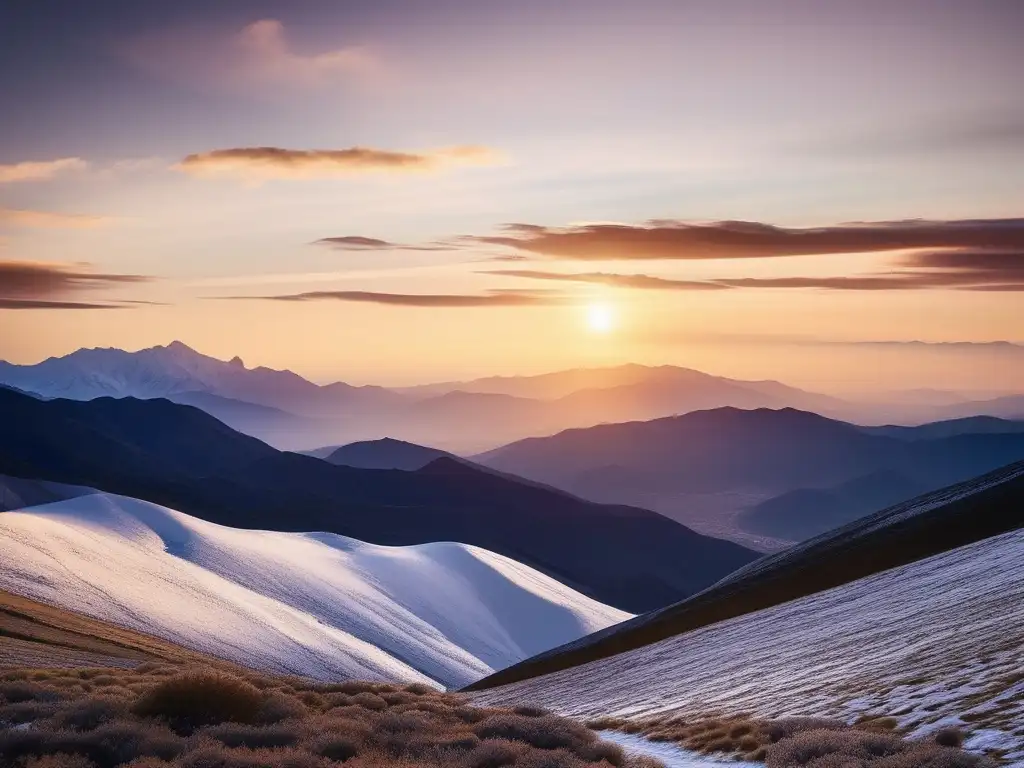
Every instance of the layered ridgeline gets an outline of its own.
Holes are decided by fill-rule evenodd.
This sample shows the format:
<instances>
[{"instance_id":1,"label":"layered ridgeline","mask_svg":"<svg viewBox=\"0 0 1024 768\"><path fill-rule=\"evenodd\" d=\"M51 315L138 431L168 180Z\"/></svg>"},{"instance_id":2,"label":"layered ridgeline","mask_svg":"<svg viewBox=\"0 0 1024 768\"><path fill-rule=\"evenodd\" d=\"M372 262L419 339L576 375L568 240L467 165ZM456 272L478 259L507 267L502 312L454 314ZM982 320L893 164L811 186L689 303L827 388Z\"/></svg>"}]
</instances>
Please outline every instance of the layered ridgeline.
<instances>
[{"instance_id":1,"label":"layered ridgeline","mask_svg":"<svg viewBox=\"0 0 1024 768\"><path fill-rule=\"evenodd\" d=\"M660 607L696 592L757 557L756 553L730 543L700 535L656 513L639 508L597 504L442 457L417 471L356 469L278 450L233 430L198 409L161 400L110 399L42 401L0 389L0 474L80 485L158 503L208 521L239 528L300 532L326 531L381 545L409 545L449 540L480 547L522 562L601 602L635 613Z\"/></svg>"},{"instance_id":2,"label":"layered ridgeline","mask_svg":"<svg viewBox=\"0 0 1024 768\"><path fill-rule=\"evenodd\" d=\"M239 357L226 362L200 353L179 342L133 352L116 349L84 349L30 366L0 362L0 382L44 397L86 400L102 397L164 398L201 408L236 429L288 450L392 437L451 450L474 452L535 434L550 434L566 428L629 418L647 418L720 405L824 408L841 405L841 401L771 382L745 382L674 367L651 368L633 365L602 369L583 369L542 376L460 382L397 390L340 383L319 386L290 371L246 366Z\"/></svg>"},{"instance_id":3,"label":"layered ridgeline","mask_svg":"<svg viewBox=\"0 0 1024 768\"><path fill-rule=\"evenodd\" d=\"M93 399L99 397L166 398L203 409L234 428L288 450L306 450L390 437L462 454L476 453L527 437L552 434L570 428L661 417L726 406L749 409L791 407L864 423L915 423L980 414L1024 419L1024 397L1017 395L979 401L950 393L939 401L919 393L891 393L891 400L848 401L771 381L749 381L717 376L683 367L630 365L570 370L541 375L486 378L395 389L335 383L320 386L288 370L246 366L239 357L224 361L198 352L179 342L133 352L116 349L83 349L33 365L16 365L0 361L0 383L48 398Z\"/></svg>"},{"instance_id":4,"label":"layered ridgeline","mask_svg":"<svg viewBox=\"0 0 1024 768\"><path fill-rule=\"evenodd\" d=\"M768 719L795 715L839 718L848 722L891 717L914 736L924 736L944 726L960 726L971 733L966 745L977 752L996 748L1014 760L1024 760L1024 707L1020 695L1020 671L1024 666L1024 571L1019 567L1024 548L1024 462L881 512L849 526L748 566L696 597L605 630L512 667L471 686L480 704L526 701L579 717L609 716L635 719L744 714Z\"/></svg>"},{"instance_id":5,"label":"layered ridgeline","mask_svg":"<svg viewBox=\"0 0 1024 768\"><path fill-rule=\"evenodd\" d=\"M289 533L243 530L213 524L165 507L127 497L74 490L69 498L0 515L0 588L102 620L161 637L185 647L259 669L331 680L350 678L463 685L527 657L629 618L630 614L605 606L518 562L477 547L453 543L436 543L407 547L383 547L328 533Z\"/></svg>"},{"instance_id":6,"label":"layered ridgeline","mask_svg":"<svg viewBox=\"0 0 1024 768\"><path fill-rule=\"evenodd\" d=\"M793 541L813 536L884 507L1024 458L1024 423L995 419L968 419L909 427L862 427L803 411L723 408L645 422L603 425L567 431L551 437L527 439L473 458L489 467L550 484L598 501L635 504L654 509L705 532L729 535L738 531Z\"/></svg>"}]
</instances>

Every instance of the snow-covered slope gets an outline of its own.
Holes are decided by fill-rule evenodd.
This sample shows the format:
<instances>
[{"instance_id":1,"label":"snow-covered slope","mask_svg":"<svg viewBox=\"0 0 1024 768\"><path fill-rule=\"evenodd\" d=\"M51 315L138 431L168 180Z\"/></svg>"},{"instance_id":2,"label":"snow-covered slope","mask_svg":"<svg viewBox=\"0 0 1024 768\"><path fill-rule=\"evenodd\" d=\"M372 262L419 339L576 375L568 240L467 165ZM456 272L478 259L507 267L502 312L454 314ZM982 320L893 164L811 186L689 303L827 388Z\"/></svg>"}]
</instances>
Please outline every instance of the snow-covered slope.
<instances>
[{"instance_id":1,"label":"snow-covered slope","mask_svg":"<svg viewBox=\"0 0 1024 768\"><path fill-rule=\"evenodd\" d=\"M395 404L404 400L401 396L379 387L355 387L342 383L319 386L288 370L276 370L263 367L248 368L238 356L227 362L201 353L176 340L170 344L130 352L114 348L80 349L66 356L50 358L34 365L16 365L0 360L0 383L46 397L88 400L103 396L149 398L207 395L228 399L227 404L200 400L196 406L216 412L227 410L239 417L245 409L254 410L256 404L284 410L286 416L293 412L302 415L336 415L359 408Z\"/></svg>"},{"instance_id":2,"label":"snow-covered slope","mask_svg":"<svg viewBox=\"0 0 1024 768\"><path fill-rule=\"evenodd\" d=\"M475 694L477 703L531 702L566 714L637 717L666 712L698 714L746 712L759 716L819 715L854 720L861 715L892 716L918 736L946 725L960 725L970 732L969 749L1003 748L1016 764L1024 765L1024 532L1016 530L823 592L675 636L647 646L551 674Z\"/></svg>"},{"instance_id":3,"label":"snow-covered slope","mask_svg":"<svg viewBox=\"0 0 1024 768\"><path fill-rule=\"evenodd\" d=\"M0 514L0 588L142 631L249 666L328 679L351 677L436 682L449 686L462 685L526 657L628 618L629 614L594 601L512 559L476 547L455 543L436 543L407 547L382 547L327 533L300 534L242 530L216 525L152 503L109 494L95 494Z\"/></svg>"}]
</instances>

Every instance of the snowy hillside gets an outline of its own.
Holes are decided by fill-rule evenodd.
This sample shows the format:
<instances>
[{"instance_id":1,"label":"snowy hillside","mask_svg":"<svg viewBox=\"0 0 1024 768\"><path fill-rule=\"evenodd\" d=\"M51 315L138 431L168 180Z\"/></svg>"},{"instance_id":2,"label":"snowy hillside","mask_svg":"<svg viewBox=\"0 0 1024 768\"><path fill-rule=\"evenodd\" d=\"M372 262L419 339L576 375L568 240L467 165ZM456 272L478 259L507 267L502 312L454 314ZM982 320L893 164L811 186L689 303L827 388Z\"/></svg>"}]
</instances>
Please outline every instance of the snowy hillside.
<instances>
[{"instance_id":1,"label":"snowy hillside","mask_svg":"<svg viewBox=\"0 0 1024 768\"><path fill-rule=\"evenodd\" d=\"M968 749L1002 748L1024 766L1024 573L1024 530L1016 530L823 592L709 626L604 659L474 695L476 703L530 702L567 714L637 717L667 712L688 714L751 713L757 716L819 715L854 720L861 715L892 716L918 736L952 723L969 731Z\"/></svg>"},{"instance_id":2,"label":"snowy hillside","mask_svg":"<svg viewBox=\"0 0 1024 768\"><path fill-rule=\"evenodd\" d=\"M438 682L447 686L462 685L512 663L631 616L592 600L518 562L477 547L450 542L401 547L375 546L334 534L303 534L240 530L212 524L154 504L115 495L100 493L0 514L0 588L149 633L221 657L268 670L303 674L322 679L359 678Z\"/></svg>"}]
</instances>

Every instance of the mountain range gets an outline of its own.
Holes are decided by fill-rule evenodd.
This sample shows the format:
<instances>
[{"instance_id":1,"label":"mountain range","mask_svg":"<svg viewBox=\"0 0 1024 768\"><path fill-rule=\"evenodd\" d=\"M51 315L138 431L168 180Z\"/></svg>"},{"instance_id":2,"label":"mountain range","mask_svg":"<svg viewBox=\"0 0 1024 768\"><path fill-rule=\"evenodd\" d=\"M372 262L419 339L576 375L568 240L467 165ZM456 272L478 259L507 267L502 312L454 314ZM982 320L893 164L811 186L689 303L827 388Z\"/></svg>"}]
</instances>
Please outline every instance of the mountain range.
<instances>
[{"instance_id":1,"label":"mountain range","mask_svg":"<svg viewBox=\"0 0 1024 768\"><path fill-rule=\"evenodd\" d=\"M1022 396L1009 396L978 402L963 399L883 403L849 401L769 381L741 381L674 366L653 367L634 365L572 370L534 376L500 377L392 389L336 383L320 386L290 371L246 366L238 356L226 362L200 353L178 341L132 353L117 349L83 349L30 366L0 362L0 384L46 398L94 399L100 397L164 398L201 408L235 429L287 450L308 450L388 437L465 455L476 453L528 437L554 434L565 429L661 417L726 406L749 409L794 407L852 421L880 424L893 417L906 424L980 414L1008 417L1024 414Z\"/></svg>"},{"instance_id":2,"label":"mountain range","mask_svg":"<svg viewBox=\"0 0 1024 768\"><path fill-rule=\"evenodd\" d=\"M603 425L520 441L472 458L480 464L564 489L593 500L640 505L657 510L708 533L722 534L728 524L747 532L791 541L807 538L885 506L1024 458L1024 423L972 419L915 427L865 428L804 411L722 408L643 422Z\"/></svg>"},{"instance_id":3,"label":"mountain range","mask_svg":"<svg viewBox=\"0 0 1024 768\"><path fill-rule=\"evenodd\" d=\"M529 565L598 601L632 612L647 611L698 591L758 555L748 549L699 534L657 513L634 507L598 504L447 458L439 458L415 472L346 468L309 456L282 452L232 429L198 409L161 399L40 400L0 389L0 474L79 485L161 504L205 520L237 528L331 532L374 544L405 545L450 541L481 547Z\"/></svg>"}]
</instances>

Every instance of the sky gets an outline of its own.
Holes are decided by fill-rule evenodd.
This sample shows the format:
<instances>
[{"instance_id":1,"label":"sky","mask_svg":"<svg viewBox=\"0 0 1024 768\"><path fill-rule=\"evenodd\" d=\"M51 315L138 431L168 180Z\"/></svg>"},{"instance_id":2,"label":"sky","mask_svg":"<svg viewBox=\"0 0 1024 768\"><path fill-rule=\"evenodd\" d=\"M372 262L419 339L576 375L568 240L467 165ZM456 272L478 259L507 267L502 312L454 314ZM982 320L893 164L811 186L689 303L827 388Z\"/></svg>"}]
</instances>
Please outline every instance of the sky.
<instances>
[{"instance_id":1,"label":"sky","mask_svg":"<svg viewBox=\"0 0 1024 768\"><path fill-rule=\"evenodd\" d=\"M147 347L177 339L214 356L293 370L315 379L394 384L622 363L679 364L746 378L776 378L825 389L940 385L975 390L1007 391L1024 370L997 341L1024 342L1024 110L1018 79L1024 68L1024 5L1014 0L772 0L562 0L444 0L163 2L42 0L0 5L0 358L26 364L86 346Z\"/></svg>"}]
</instances>

